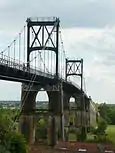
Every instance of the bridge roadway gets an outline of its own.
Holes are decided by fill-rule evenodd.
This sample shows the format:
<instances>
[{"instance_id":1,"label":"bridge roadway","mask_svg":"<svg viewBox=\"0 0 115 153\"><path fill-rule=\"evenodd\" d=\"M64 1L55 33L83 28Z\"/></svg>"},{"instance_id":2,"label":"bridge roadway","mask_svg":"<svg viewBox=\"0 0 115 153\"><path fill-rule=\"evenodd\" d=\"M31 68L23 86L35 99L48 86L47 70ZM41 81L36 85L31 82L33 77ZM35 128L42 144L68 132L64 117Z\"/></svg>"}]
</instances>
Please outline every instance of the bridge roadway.
<instances>
[{"instance_id":1,"label":"bridge roadway","mask_svg":"<svg viewBox=\"0 0 115 153\"><path fill-rule=\"evenodd\" d=\"M63 82L63 88L65 92L70 94L73 93L80 94L81 92L81 91L80 87L76 84L72 82L68 81L65 80L60 77L58 79L53 75L49 73L43 72L34 68L27 69L27 67L22 63L13 59L6 57L8 56L2 55L4 56L0 57L0 79L3 80L18 82L25 83L29 83L32 78L32 77L36 79L32 81L32 82L37 85L41 85L43 87L47 85L56 85L59 80ZM87 100L88 98L88 97L85 92L84 95Z\"/></svg>"}]
</instances>

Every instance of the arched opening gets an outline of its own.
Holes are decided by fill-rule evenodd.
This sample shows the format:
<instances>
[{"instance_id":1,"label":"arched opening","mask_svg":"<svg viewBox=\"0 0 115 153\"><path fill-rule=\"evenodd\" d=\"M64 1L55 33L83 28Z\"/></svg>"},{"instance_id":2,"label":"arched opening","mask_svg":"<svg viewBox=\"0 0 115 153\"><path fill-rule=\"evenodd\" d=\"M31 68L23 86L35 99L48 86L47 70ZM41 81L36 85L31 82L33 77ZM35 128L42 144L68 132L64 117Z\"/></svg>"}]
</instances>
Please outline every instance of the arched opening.
<instances>
[{"instance_id":1,"label":"arched opening","mask_svg":"<svg viewBox=\"0 0 115 153\"><path fill-rule=\"evenodd\" d=\"M69 121L68 128L69 126L68 133L68 139L71 140L76 140L76 131L75 124L76 110L77 106L76 108L76 101L75 97L71 96L69 100Z\"/></svg>"},{"instance_id":2,"label":"arched opening","mask_svg":"<svg viewBox=\"0 0 115 153\"><path fill-rule=\"evenodd\" d=\"M76 106L75 97L71 96L73 97L70 97L69 102L69 108L71 109L76 108Z\"/></svg>"},{"instance_id":3,"label":"arched opening","mask_svg":"<svg viewBox=\"0 0 115 153\"><path fill-rule=\"evenodd\" d=\"M48 92L43 89L45 88L41 88L41 89L38 93L36 97L36 108L39 109L48 109L49 105L49 98L47 93Z\"/></svg>"},{"instance_id":4,"label":"arched opening","mask_svg":"<svg viewBox=\"0 0 115 153\"><path fill-rule=\"evenodd\" d=\"M48 127L49 111L48 113L49 105L49 98L47 92L48 91L46 91L42 88L41 88L36 97L36 110L35 125L35 141L39 143L40 142L47 143Z\"/></svg>"}]
</instances>

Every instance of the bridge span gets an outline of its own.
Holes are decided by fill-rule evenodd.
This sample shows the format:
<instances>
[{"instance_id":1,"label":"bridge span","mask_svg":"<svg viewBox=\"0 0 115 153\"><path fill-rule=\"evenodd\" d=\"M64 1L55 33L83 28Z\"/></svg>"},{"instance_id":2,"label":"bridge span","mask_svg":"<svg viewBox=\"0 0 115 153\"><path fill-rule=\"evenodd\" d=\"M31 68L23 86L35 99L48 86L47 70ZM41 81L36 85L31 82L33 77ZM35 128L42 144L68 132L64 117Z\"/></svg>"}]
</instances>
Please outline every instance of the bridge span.
<instances>
[{"instance_id":1,"label":"bridge span","mask_svg":"<svg viewBox=\"0 0 115 153\"><path fill-rule=\"evenodd\" d=\"M24 26L24 41L21 46L22 34L23 33L19 33L18 45L16 45L16 40L13 41L13 43L0 53L0 79L3 80L18 82L22 83L21 103L20 118L20 130L24 135L29 143L34 143L35 139L35 131L34 114L33 110L36 110L35 101L37 93L38 93L42 87L47 92L49 99L49 108L52 112L52 116L50 116L49 133L49 145L55 145L57 141L56 132L57 125L61 136L61 139L64 140L64 122L65 114L69 109L69 100L71 96L75 98L76 106L76 112L81 113L75 119L79 118L80 122L76 124L76 128L80 128L82 134L86 134L87 129L90 125L89 126L90 115L89 117L90 111L89 113L90 105L90 100L91 100L83 90L83 59L73 59L71 60L64 57L62 61L61 61L63 53L65 56L65 51L59 49L60 41L59 37L60 35L60 22L59 18L35 18L37 19L28 18L26 27ZM76 84L68 79L69 76L80 76L80 87ZM23 49L24 54L26 54L26 60L21 61L21 47L24 46ZM38 66L42 60L43 66ZM37 64L36 58L37 60L38 55L40 57ZM32 60L36 62L31 66ZM31 59L31 54L36 55ZM56 120L60 120L58 126ZM44 62L42 56L42 52L44 55ZM45 68L49 66L50 71ZM17 56L17 51L20 53ZM13 59L11 56L9 55L13 55ZM46 50L47 52L47 58L46 55ZM5 54L8 52L8 55ZM25 28L27 29L25 32Z\"/></svg>"}]
</instances>

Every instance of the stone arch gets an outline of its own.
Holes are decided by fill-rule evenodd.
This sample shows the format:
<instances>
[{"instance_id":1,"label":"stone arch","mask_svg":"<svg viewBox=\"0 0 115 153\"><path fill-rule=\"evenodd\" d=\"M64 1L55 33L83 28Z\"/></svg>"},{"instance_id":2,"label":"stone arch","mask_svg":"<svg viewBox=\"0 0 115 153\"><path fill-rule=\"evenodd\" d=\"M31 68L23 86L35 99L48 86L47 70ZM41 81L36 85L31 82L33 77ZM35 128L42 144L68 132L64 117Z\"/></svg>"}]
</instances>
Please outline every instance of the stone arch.
<instances>
[{"instance_id":1,"label":"stone arch","mask_svg":"<svg viewBox=\"0 0 115 153\"><path fill-rule=\"evenodd\" d=\"M71 96L69 100L70 105L71 103L70 112L73 116L74 117L70 120L73 120L73 123L72 123L76 128L79 124L80 126L80 108L81 104L79 103L81 103L80 98L81 98L79 94L75 94L71 95Z\"/></svg>"},{"instance_id":2,"label":"stone arch","mask_svg":"<svg viewBox=\"0 0 115 153\"><path fill-rule=\"evenodd\" d=\"M75 108L76 108L76 98L73 96L72 95L69 99L69 107L70 109Z\"/></svg>"},{"instance_id":3,"label":"stone arch","mask_svg":"<svg viewBox=\"0 0 115 153\"><path fill-rule=\"evenodd\" d=\"M74 109L76 109L76 100L74 95L71 95L69 99L69 126L73 126L74 122L74 118L75 114L74 116L75 112Z\"/></svg>"},{"instance_id":4,"label":"stone arch","mask_svg":"<svg viewBox=\"0 0 115 153\"><path fill-rule=\"evenodd\" d=\"M36 96L36 108L40 108L47 109L49 108L49 96L47 91L43 88L41 88L38 92Z\"/></svg>"},{"instance_id":5,"label":"stone arch","mask_svg":"<svg viewBox=\"0 0 115 153\"><path fill-rule=\"evenodd\" d=\"M48 129L48 125L47 127L48 123L49 115L47 110L49 109L49 97L48 92L44 89L46 88L40 87L37 93L36 98L36 105L37 113L35 119L35 141L39 141L42 137L43 136L43 140L45 139L46 141L47 137L45 138L44 136L47 136ZM43 128L41 124L45 124L43 126Z\"/></svg>"}]
</instances>

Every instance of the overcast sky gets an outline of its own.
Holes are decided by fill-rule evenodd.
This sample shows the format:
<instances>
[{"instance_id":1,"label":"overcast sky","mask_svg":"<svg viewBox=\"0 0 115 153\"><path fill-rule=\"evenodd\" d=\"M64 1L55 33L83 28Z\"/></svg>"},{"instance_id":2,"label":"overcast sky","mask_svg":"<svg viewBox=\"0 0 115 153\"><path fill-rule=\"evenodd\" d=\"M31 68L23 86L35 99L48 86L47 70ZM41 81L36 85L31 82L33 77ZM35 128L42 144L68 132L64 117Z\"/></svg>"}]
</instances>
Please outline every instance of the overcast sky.
<instances>
[{"instance_id":1,"label":"overcast sky","mask_svg":"<svg viewBox=\"0 0 115 153\"><path fill-rule=\"evenodd\" d=\"M0 49L4 49L9 44L24 25L27 17L51 16L55 16L60 17L63 36L64 46L66 50L66 55L69 57L84 57L84 74L86 82L86 88L88 93L94 101L100 102L115 103L115 93L114 95L115 87L115 1L113 0L52 0L30 0L26 1L22 0L5 0L0 2ZM2 81L0 81L0 100L6 100L10 99L13 100L19 100L20 96L21 84ZM42 93L42 96L38 95L37 97L40 99L44 98Z\"/></svg>"}]
</instances>

